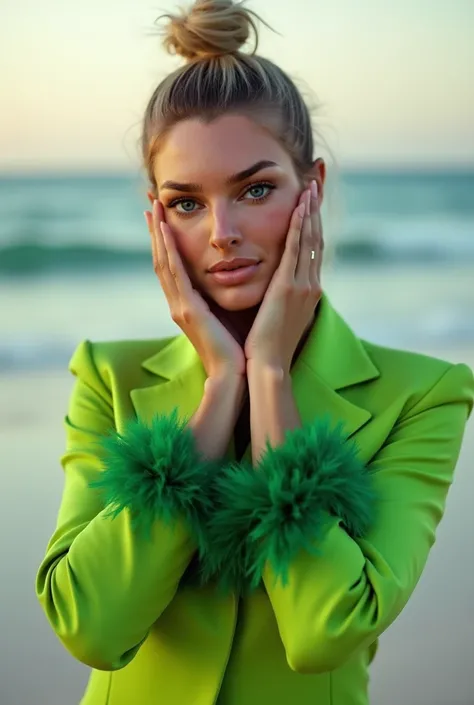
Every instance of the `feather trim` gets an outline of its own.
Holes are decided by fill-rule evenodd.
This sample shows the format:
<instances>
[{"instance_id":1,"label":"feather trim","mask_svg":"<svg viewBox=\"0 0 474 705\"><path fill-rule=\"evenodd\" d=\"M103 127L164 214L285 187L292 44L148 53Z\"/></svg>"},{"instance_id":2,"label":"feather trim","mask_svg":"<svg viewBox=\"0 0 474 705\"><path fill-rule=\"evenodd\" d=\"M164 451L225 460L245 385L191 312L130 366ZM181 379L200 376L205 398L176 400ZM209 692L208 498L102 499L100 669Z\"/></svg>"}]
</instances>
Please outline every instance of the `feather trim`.
<instances>
[{"instance_id":1,"label":"feather trim","mask_svg":"<svg viewBox=\"0 0 474 705\"><path fill-rule=\"evenodd\" d=\"M103 452L104 470L99 480L91 483L91 487L102 489L108 510L106 517L115 518L125 509L129 510L134 528L143 530L149 535L153 523L157 518L171 524L179 515L184 517L196 540L201 556L206 550L205 527L211 507L210 502L209 487L216 470L216 462L204 460L198 452L192 432L185 422L179 422L176 408L169 416L155 416L149 426L140 420L130 420L122 434L115 432L101 440L100 445Z\"/></svg>"},{"instance_id":2,"label":"feather trim","mask_svg":"<svg viewBox=\"0 0 474 705\"><path fill-rule=\"evenodd\" d=\"M268 442L266 452L255 469L250 464L232 463L222 469L214 481L215 510L209 521L209 533L212 549L206 560L206 576L216 576L224 589L241 584L243 578L250 588L255 588L261 581L265 563L269 562L277 578L286 583L291 561L301 549L316 555L331 515L339 517L348 533L354 537L362 536L371 524L375 499L371 476L358 457L356 444L345 440L342 423L332 429L328 419L322 419L287 433L283 444L273 449Z\"/></svg>"}]
</instances>

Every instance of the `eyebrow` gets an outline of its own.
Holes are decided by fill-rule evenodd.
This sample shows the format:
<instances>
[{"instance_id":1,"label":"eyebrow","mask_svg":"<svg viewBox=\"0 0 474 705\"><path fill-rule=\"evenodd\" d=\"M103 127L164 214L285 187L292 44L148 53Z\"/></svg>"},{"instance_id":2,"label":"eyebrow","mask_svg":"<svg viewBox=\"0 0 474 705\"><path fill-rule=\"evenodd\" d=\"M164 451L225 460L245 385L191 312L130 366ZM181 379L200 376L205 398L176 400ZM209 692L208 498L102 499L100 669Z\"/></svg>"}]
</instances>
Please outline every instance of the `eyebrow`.
<instances>
[{"instance_id":1,"label":"eyebrow","mask_svg":"<svg viewBox=\"0 0 474 705\"><path fill-rule=\"evenodd\" d=\"M252 176L263 169L270 167L278 166L278 164L269 160L261 160L246 169L230 176L226 181L226 185L231 185L236 184ZM194 192L202 192L203 189L201 184L195 183L180 183L168 180L162 183L159 190L170 189L187 193Z\"/></svg>"}]
</instances>

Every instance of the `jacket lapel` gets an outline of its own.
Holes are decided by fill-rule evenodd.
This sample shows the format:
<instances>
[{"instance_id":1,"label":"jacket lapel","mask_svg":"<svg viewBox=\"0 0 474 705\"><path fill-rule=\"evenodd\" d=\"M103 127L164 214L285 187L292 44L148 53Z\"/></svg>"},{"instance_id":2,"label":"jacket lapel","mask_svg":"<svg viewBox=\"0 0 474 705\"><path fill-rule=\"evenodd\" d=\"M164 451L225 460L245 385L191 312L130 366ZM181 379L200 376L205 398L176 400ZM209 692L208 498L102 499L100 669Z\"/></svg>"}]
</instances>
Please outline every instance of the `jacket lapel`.
<instances>
[{"instance_id":1,"label":"jacket lapel","mask_svg":"<svg viewBox=\"0 0 474 705\"><path fill-rule=\"evenodd\" d=\"M149 423L155 414L168 414L177 407L179 417L183 420L188 419L195 413L202 399L206 374L200 359L190 341L183 335L179 335L157 353L143 362L141 367L159 378L157 382L150 386L135 389L131 391L131 398L135 409L139 418Z\"/></svg>"},{"instance_id":2,"label":"jacket lapel","mask_svg":"<svg viewBox=\"0 0 474 705\"><path fill-rule=\"evenodd\" d=\"M303 424L319 417L328 416L333 424L343 423L345 437L349 438L364 426L372 417L369 411L354 404L344 397L344 390L355 385L375 379L379 376L379 372L370 358L360 340L347 324L331 306L325 295L319 303L316 319L307 341L291 372L293 393Z\"/></svg>"}]
</instances>

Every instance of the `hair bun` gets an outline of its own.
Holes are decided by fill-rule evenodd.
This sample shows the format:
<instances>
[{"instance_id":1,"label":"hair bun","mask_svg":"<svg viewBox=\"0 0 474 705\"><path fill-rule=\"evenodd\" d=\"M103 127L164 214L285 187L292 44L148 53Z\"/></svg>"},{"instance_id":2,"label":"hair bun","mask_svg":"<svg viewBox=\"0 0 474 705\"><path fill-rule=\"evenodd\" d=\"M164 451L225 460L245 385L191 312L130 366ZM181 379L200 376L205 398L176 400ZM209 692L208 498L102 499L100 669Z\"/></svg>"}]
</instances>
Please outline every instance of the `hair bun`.
<instances>
[{"instance_id":1,"label":"hair bun","mask_svg":"<svg viewBox=\"0 0 474 705\"><path fill-rule=\"evenodd\" d=\"M255 20L260 18L254 12L243 8L243 1L236 3L231 0L197 0L188 12L184 11L179 15L166 14L162 16L170 20L164 32L163 44L169 53L180 55L189 61L208 58L237 53L247 41L252 31L255 36L255 53L258 43L258 33Z\"/></svg>"}]
</instances>

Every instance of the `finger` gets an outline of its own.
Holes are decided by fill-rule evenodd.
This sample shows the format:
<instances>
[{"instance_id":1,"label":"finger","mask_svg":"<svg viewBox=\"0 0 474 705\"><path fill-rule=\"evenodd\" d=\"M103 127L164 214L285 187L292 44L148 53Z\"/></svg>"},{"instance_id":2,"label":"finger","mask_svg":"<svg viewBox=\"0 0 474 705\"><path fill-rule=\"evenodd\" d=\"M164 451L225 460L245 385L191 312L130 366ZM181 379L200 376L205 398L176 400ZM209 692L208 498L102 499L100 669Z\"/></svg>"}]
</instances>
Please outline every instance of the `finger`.
<instances>
[{"instance_id":1,"label":"finger","mask_svg":"<svg viewBox=\"0 0 474 705\"><path fill-rule=\"evenodd\" d=\"M322 234L322 228L321 217L319 213L318 220L319 236L315 252L315 258L312 263L313 267L310 274L312 282L320 282L321 274L321 270L324 252L324 244Z\"/></svg>"},{"instance_id":2,"label":"finger","mask_svg":"<svg viewBox=\"0 0 474 705\"><path fill-rule=\"evenodd\" d=\"M314 248L314 240L312 231L311 208L311 195L309 190L305 190L303 194L303 201L305 205L305 213L302 226L301 234L299 255L296 272L296 279L299 284L306 285L310 282L310 273L312 265L311 253Z\"/></svg>"},{"instance_id":3,"label":"finger","mask_svg":"<svg viewBox=\"0 0 474 705\"><path fill-rule=\"evenodd\" d=\"M319 281L324 247L320 209L318 189L317 183L314 179L311 184L311 217L313 240L314 259L311 259L310 274L310 282L315 286Z\"/></svg>"},{"instance_id":4,"label":"finger","mask_svg":"<svg viewBox=\"0 0 474 705\"><path fill-rule=\"evenodd\" d=\"M153 213L148 211L144 211L144 214L146 221L150 237L151 246L152 252L152 257L153 267L156 273L157 269L157 253L156 248L154 228L153 219Z\"/></svg>"},{"instance_id":5,"label":"finger","mask_svg":"<svg viewBox=\"0 0 474 705\"><path fill-rule=\"evenodd\" d=\"M179 295L183 299L188 298L193 292L193 288L190 280L178 250L170 228L163 220L161 223L161 230L168 257L169 271Z\"/></svg>"},{"instance_id":6,"label":"finger","mask_svg":"<svg viewBox=\"0 0 474 705\"><path fill-rule=\"evenodd\" d=\"M156 263L160 265L160 270L165 270L168 263L168 256L161 229L161 223L165 221L163 206L158 200L155 200L153 204L153 233L154 247L156 255Z\"/></svg>"},{"instance_id":7,"label":"finger","mask_svg":"<svg viewBox=\"0 0 474 705\"><path fill-rule=\"evenodd\" d=\"M152 245L154 270L159 279L165 294L170 303L172 297L176 297L177 290L170 272L168 252L164 240L161 225L164 221L164 213L162 204L156 199L153 204L153 212L152 219L153 225L151 234L152 236Z\"/></svg>"},{"instance_id":8,"label":"finger","mask_svg":"<svg viewBox=\"0 0 474 705\"><path fill-rule=\"evenodd\" d=\"M152 256L153 266L156 271L156 266L157 256L155 238L153 219L153 212L145 211L144 213L149 233L152 251Z\"/></svg>"},{"instance_id":9,"label":"finger","mask_svg":"<svg viewBox=\"0 0 474 705\"><path fill-rule=\"evenodd\" d=\"M279 268L281 275L285 280L290 281L294 280L299 255L301 234L306 206L300 197L298 206L294 210L291 218L284 251L281 260Z\"/></svg>"}]
</instances>

